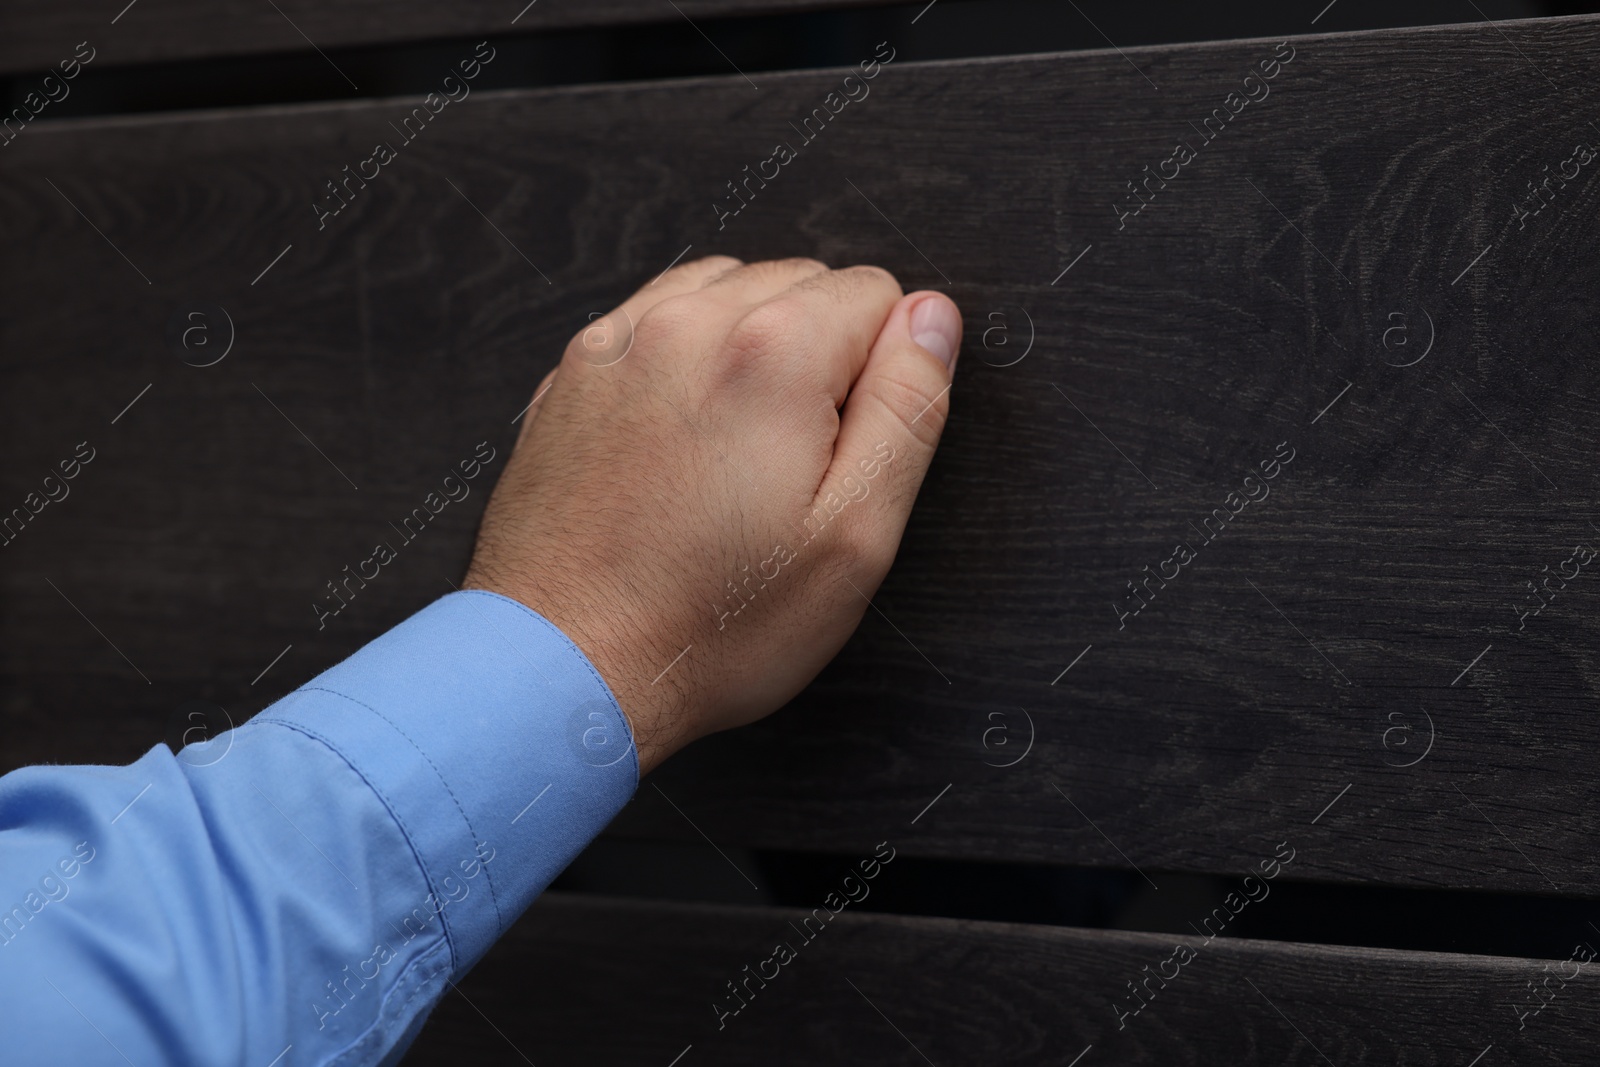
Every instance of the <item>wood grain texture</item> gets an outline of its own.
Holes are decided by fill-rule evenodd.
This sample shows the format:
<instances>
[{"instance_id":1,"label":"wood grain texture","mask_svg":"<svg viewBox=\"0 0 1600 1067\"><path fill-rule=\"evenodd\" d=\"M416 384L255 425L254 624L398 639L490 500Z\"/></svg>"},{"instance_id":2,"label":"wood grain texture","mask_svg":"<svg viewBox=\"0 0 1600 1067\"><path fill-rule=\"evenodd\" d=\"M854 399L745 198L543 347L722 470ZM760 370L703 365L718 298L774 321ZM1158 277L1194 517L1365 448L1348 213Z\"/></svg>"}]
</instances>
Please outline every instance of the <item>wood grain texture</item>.
<instances>
[{"instance_id":1,"label":"wood grain texture","mask_svg":"<svg viewBox=\"0 0 1600 1067\"><path fill-rule=\"evenodd\" d=\"M1000 1064L1093 1067L1100 1064L1467 1064L1492 1044L1484 1063L1561 1064L1578 1062L1600 1034L1600 991L1585 967L1522 1029L1513 1009L1547 973L1541 961L1109 932L851 913L847 908L806 942L790 928L809 912L574 899L552 894L541 900L439 1007L406 1061L410 1065L457 1063L578 1065L668 1064L689 1046L681 1064ZM774 978L719 1030L713 1002L736 1007L724 984L758 967L786 939L798 953ZM1128 984L1160 969L1179 975L1119 1027L1119 1008L1129 1012ZM1182 968L1163 964L1181 943L1195 954Z\"/></svg>"},{"instance_id":2,"label":"wood grain texture","mask_svg":"<svg viewBox=\"0 0 1600 1067\"><path fill-rule=\"evenodd\" d=\"M1600 22L1576 20L1296 39L1294 60L1208 144L1195 129L1279 44L1259 42L889 67L721 231L711 204L841 83L840 70L673 84L481 94L447 109L322 231L311 206L326 181L369 154L413 101L59 124L13 143L0 176L0 343L5 369L3 507L9 510L84 439L99 457L0 554L0 659L7 762L128 759L156 740L182 700L213 699L236 721L451 587L466 562L483 491L451 507L323 631L311 603L483 441L509 449L518 412L569 336L686 251L882 263L910 287L947 287L968 317L951 423L890 576L848 649L795 704L759 726L700 744L660 772L659 786L716 842L855 853L886 837L910 854L1236 872L1290 839L1302 877L1588 895L1595 880L1596 582L1587 570L1519 633L1515 606L1596 532L1594 311L1595 163L1519 227L1512 206L1596 133L1576 95L1596 75ZM225 307L238 341L216 367L186 367L167 346L168 321L195 300ZM1211 544L1194 529L1284 442L1296 456ZM1186 137L1198 156L1121 230L1112 206ZM1182 539L1197 556L1123 629L1113 606ZM688 821L647 788L615 831L700 840Z\"/></svg>"},{"instance_id":3,"label":"wood grain texture","mask_svg":"<svg viewBox=\"0 0 1600 1067\"><path fill-rule=\"evenodd\" d=\"M94 62L105 65L167 61L391 44L445 37L478 37L516 32L704 19L871 5L882 0L675 0L680 13L664 0L585 0L581 3L475 0L436 4L405 0L343 0L332 4L295 0L259 4L241 0L139 0L120 16L117 5L108 6L79 0L34 6L21 0L0 0L0 23L8 29L0 43L0 73L48 69L72 55L75 44L87 38L101 53Z\"/></svg>"}]
</instances>

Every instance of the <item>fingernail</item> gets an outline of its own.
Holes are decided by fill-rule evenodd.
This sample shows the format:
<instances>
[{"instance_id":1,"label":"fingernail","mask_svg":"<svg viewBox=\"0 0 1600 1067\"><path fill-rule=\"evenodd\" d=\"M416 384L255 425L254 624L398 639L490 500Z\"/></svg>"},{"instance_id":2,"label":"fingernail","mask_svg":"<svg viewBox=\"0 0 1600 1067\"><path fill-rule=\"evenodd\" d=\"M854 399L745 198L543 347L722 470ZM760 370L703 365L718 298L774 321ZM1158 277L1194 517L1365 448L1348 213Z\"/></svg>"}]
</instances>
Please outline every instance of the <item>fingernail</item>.
<instances>
[{"instance_id":1,"label":"fingernail","mask_svg":"<svg viewBox=\"0 0 1600 1067\"><path fill-rule=\"evenodd\" d=\"M910 313L910 331L913 340L937 357L949 368L953 370L961 329L960 318L953 305L947 300L937 297L929 297L918 303Z\"/></svg>"}]
</instances>

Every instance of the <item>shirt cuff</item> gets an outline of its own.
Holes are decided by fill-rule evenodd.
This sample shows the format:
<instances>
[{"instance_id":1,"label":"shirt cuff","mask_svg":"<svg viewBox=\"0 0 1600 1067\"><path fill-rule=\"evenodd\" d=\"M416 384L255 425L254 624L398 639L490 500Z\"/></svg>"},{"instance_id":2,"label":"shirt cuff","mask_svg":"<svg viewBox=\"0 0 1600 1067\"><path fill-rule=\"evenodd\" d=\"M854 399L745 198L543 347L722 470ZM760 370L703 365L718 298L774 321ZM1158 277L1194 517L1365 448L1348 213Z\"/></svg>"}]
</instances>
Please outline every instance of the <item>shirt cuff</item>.
<instances>
[{"instance_id":1,"label":"shirt cuff","mask_svg":"<svg viewBox=\"0 0 1600 1067\"><path fill-rule=\"evenodd\" d=\"M631 798L640 777L629 721L587 657L555 625L517 601L480 590L444 596L259 715L251 724L275 724L314 737L339 752L381 799L409 842L437 902L457 975L468 969ZM466 892L466 880L486 875L488 892Z\"/></svg>"}]
</instances>

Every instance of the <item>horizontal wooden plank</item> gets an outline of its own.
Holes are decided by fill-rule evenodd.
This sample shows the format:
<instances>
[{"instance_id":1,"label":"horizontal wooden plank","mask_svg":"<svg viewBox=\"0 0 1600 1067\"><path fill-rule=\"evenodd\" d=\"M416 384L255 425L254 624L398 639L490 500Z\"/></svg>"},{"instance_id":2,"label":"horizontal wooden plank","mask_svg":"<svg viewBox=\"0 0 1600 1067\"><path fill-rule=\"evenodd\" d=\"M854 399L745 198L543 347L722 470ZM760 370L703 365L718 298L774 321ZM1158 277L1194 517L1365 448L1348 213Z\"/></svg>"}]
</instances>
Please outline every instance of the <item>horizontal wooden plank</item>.
<instances>
[{"instance_id":1,"label":"horizontal wooden plank","mask_svg":"<svg viewBox=\"0 0 1600 1067\"><path fill-rule=\"evenodd\" d=\"M0 73L49 69L72 56L79 41L88 40L95 49L94 63L110 65L391 44L436 38L490 36L524 31L594 27L863 6L883 0L676 0L681 14L660 0L586 0L582 3L498 3L487 0L458 0L449 4L431 4L410 0L339 0L335 3L288 0L273 4L256 4L241 0L139 0L122 11L81 0L32 7L21 0L0 0L0 23L8 27L0 46Z\"/></svg>"},{"instance_id":2,"label":"horizontal wooden plank","mask_svg":"<svg viewBox=\"0 0 1600 1067\"><path fill-rule=\"evenodd\" d=\"M187 699L213 699L237 719L444 591L461 575L484 492L450 508L322 631L312 603L485 439L503 455L533 384L584 322L684 254L815 255L833 263L882 262L911 286L948 287L968 316L952 422L877 608L819 683L770 722L698 745L662 771L658 786L718 842L850 852L899 833L909 854L1235 872L1290 838L1300 876L1585 895L1600 871L1584 753L1596 745L1596 599L1571 549L1594 538L1599 383L1590 344L1594 185L1572 146L1595 139L1570 97L1595 71L1600 22L1588 18L1450 29L888 67L808 144L794 126L843 84L841 70L766 76L759 95L736 77L656 86L474 94L406 144L395 131L411 100L40 126L9 147L0 181L0 340L6 385L4 509L19 505L84 440L97 458L0 553L0 653L8 761L125 759L159 738ZM320 230L312 203L379 139L399 141L399 157ZM795 141L800 155L719 230L727 182L770 155L775 141ZM617 831L698 840L696 828L648 787ZM200 305L216 343L236 337L225 360L173 346ZM1173 166L1180 138L1195 153L1137 215L1128 183ZM1569 584L1535 617L1526 582ZM1139 614L1128 583L1157 572Z\"/></svg>"},{"instance_id":3,"label":"horizontal wooden plank","mask_svg":"<svg viewBox=\"0 0 1600 1067\"><path fill-rule=\"evenodd\" d=\"M26 6L19 0L0 0L0 18L9 30L0 44L0 74L48 70L73 54L76 44L86 39L95 47L97 68L145 63L298 53L320 64L329 61L317 51L345 51L340 68L352 59L347 50L464 38L493 37L537 31L598 29L650 24L677 25L709 59L717 56L705 37L726 55L740 53L738 42L759 42L751 54L769 59L785 37L809 37L814 66L819 35L837 46L838 23L796 31L793 26L720 28L713 19L876 8L871 25L913 25L921 59L1100 47L1108 38L1123 46L1301 33L1313 18L1267 0L1242 0L1226 7L1201 10L1177 0L1160 0L1134 10L1106 2L1054 6L1029 0L997 0L940 7L938 18L920 19L931 3L900 0L676 0L676 11L664 0L592 0L579 4L512 2L505 5L478 0L431 6L414 1L345 0L321 6L298 0L262 6L238 0L143 0L105 10L77 0L41 7ZM1475 10L1444 0L1410 0L1402 6L1345 2L1314 23L1319 30L1380 29L1486 19L1505 20L1578 9L1552 0L1479 0ZM662 49L673 51L671 38L657 38L658 47L632 56L633 63L654 62ZM370 70L374 80L390 80L395 68L387 62ZM522 61L541 68L560 61L536 52ZM331 94L344 91L340 75L332 71L324 89ZM581 80L598 81L612 76L589 69ZM858 22L845 32L863 32Z\"/></svg>"},{"instance_id":4,"label":"horizontal wooden plank","mask_svg":"<svg viewBox=\"0 0 1600 1067\"><path fill-rule=\"evenodd\" d=\"M565 1064L666 1065L865 1063L888 1064L1214 1064L1409 1063L1466 1065L1492 1046L1482 1064L1578 1063L1600 1034L1600 987L1579 963L1325 947L1202 936L1187 937L888 916L844 910L824 922L806 911L621 902L552 894L543 897L436 1011L405 1063ZM1528 984L1547 980L1549 1004L1536 1014Z\"/></svg>"}]
</instances>

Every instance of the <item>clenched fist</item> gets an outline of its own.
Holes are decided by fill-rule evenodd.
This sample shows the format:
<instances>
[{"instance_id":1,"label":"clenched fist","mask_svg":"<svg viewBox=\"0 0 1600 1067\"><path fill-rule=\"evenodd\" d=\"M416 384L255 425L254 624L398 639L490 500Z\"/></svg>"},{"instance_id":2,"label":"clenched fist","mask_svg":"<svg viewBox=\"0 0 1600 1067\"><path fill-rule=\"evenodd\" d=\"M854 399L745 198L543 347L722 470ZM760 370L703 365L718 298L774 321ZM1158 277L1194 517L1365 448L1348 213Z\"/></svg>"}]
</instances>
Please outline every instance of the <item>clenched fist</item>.
<instances>
[{"instance_id":1,"label":"clenched fist","mask_svg":"<svg viewBox=\"0 0 1600 1067\"><path fill-rule=\"evenodd\" d=\"M945 423L962 322L954 304L940 293L903 293L889 272L866 266L835 270L809 258L749 264L714 256L672 269L572 339L558 367L537 388L514 452L490 500L464 587L494 591L522 602L559 626L594 663L629 718L638 745L641 774L696 737L760 719L797 694L843 646L893 562L911 508Z\"/></svg>"}]
</instances>

